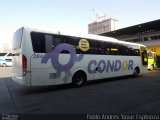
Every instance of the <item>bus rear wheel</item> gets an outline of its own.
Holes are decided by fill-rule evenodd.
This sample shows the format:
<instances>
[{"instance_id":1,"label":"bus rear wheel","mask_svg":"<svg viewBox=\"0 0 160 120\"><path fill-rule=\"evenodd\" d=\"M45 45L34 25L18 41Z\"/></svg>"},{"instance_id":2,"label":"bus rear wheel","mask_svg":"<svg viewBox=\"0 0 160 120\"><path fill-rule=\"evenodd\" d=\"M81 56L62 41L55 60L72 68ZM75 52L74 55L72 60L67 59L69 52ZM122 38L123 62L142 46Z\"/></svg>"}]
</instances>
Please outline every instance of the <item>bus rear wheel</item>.
<instances>
[{"instance_id":1,"label":"bus rear wheel","mask_svg":"<svg viewBox=\"0 0 160 120\"><path fill-rule=\"evenodd\" d=\"M76 87L81 87L86 81L86 74L84 72L80 71L79 71L75 73L72 78L72 84Z\"/></svg>"}]
</instances>

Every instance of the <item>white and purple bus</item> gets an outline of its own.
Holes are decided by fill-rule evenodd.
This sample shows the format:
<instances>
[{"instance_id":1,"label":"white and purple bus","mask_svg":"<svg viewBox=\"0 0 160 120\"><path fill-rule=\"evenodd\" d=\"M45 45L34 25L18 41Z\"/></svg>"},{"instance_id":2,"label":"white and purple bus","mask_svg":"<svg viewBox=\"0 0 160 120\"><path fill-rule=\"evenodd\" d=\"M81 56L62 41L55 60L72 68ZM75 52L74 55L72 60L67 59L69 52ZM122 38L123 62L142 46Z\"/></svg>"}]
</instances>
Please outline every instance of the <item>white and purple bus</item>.
<instances>
[{"instance_id":1,"label":"white and purple bus","mask_svg":"<svg viewBox=\"0 0 160 120\"><path fill-rule=\"evenodd\" d=\"M71 83L77 86L81 86L87 81L108 78L128 75L132 75L136 76L147 71L147 51L144 45L127 42L122 41L112 38L93 35L75 36L62 34L59 32L55 33L22 27L15 32L13 40L13 56L12 75L12 79L16 82L28 86L34 86L55 85Z\"/></svg>"}]
</instances>

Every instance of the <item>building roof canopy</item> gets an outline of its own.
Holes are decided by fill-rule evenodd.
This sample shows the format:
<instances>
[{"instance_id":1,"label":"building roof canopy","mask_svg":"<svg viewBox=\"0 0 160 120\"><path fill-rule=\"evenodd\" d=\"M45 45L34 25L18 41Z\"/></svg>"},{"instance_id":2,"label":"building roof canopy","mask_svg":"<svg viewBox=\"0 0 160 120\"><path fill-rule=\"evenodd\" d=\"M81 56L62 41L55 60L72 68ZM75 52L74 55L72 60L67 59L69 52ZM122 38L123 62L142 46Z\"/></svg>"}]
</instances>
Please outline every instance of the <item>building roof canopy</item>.
<instances>
[{"instance_id":1,"label":"building roof canopy","mask_svg":"<svg viewBox=\"0 0 160 120\"><path fill-rule=\"evenodd\" d=\"M125 28L120 29L113 31L101 34L101 35L110 37L114 37L117 38L130 36L140 34L151 32L156 31L160 31L160 19L158 20L157 20L149 22L136 25Z\"/></svg>"}]
</instances>

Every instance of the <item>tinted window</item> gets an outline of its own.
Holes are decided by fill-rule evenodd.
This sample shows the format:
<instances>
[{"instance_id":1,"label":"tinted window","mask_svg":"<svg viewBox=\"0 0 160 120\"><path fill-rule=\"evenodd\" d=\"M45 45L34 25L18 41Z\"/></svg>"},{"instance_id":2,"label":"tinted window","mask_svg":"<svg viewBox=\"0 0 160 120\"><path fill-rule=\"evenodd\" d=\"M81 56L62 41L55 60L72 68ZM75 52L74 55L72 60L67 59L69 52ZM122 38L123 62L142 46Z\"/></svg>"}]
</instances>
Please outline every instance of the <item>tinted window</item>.
<instances>
[{"instance_id":1,"label":"tinted window","mask_svg":"<svg viewBox=\"0 0 160 120\"><path fill-rule=\"evenodd\" d=\"M51 52L53 48L51 47L55 47L53 45L53 37L50 35L45 35L45 39L44 37L45 41L44 39L45 45L45 51L47 52Z\"/></svg>"},{"instance_id":2,"label":"tinted window","mask_svg":"<svg viewBox=\"0 0 160 120\"><path fill-rule=\"evenodd\" d=\"M52 52L55 47L59 44L63 42L62 36L58 35L43 33L32 32L31 35L32 44L33 48L33 51L39 53L45 53Z\"/></svg>"},{"instance_id":3,"label":"tinted window","mask_svg":"<svg viewBox=\"0 0 160 120\"><path fill-rule=\"evenodd\" d=\"M119 51L119 55L123 55L127 56L131 53L128 51L130 51L128 46L123 44L119 44L117 45L119 50L118 53Z\"/></svg>"},{"instance_id":4,"label":"tinted window","mask_svg":"<svg viewBox=\"0 0 160 120\"><path fill-rule=\"evenodd\" d=\"M84 39L84 38L69 36L61 36L62 38L61 39L61 43L63 43L64 42L69 44L73 46L73 48L74 46L77 54L78 54L82 53L80 54L91 54L94 52L91 52L91 45L92 47L91 42L89 39L85 39L87 41L89 45L89 49L85 51L84 51L80 48L79 43L81 40L85 40ZM69 53L67 51L63 51L63 53Z\"/></svg>"},{"instance_id":5,"label":"tinted window","mask_svg":"<svg viewBox=\"0 0 160 120\"><path fill-rule=\"evenodd\" d=\"M53 51L55 47L61 43L67 43L71 45L75 48L77 54L86 54L109 55L119 55L130 56L128 55L135 56L139 56L140 54L140 52L137 46L132 47L130 46L129 48L129 45L112 42L105 42L96 40L86 39L82 39L84 38L70 36L60 35L51 34L43 33L32 32L31 35L33 50L34 52L41 53L47 53ZM88 45L88 46L87 50L81 48L85 47L85 45ZM67 52L69 51L65 50L60 53L69 53ZM82 41L84 42L84 47L82 43L82 42ZM86 44L85 43L86 41L88 43Z\"/></svg>"},{"instance_id":6,"label":"tinted window","mask_svg":"<svg viewBox=\"0 0 160 120\"><path fill-rule=\"evenodd\" d=\"M6 56L14 56L12 55L14 54L10 53Z\"/></svg>"},{"instance_id":7,"label":"tinted window","mask_svg":"<svg viewBox=\"0 0 160 120\"><path fill-rule=\"evenodd\" d=\"M104 54L103 42L99 41L91 40L89 41L90 45L89 54L101 54L99 55Z\"/></svg>"},{"instance_id":8,"label":"tinted window","mask_svg":"<svg viewBox=\"0 0 160 120\"><path fill-rule=\"evenodd\" d=\"M42 53L46 52L45 47L45 34L41 33L38 33L32 32L31 35L33 50L35 52Z\"/></svg>"},{"instance_id":9,"label":"tinted window","mask_svg":"<svg viewBox=\"0 0 160 120\"><path fill-rule=\"evenodd\" d=\"M118 44L117 43L105 42L104 45L104 53L108 55L119 55L119 51Z\"/></svg>"},{"instance_id":10,"label":"tinted window","mask_svg":"<svg viewBox=\"0 0 160 120\"><path fill-rule=\"evenodd\" d=\"M67 43L73 46L73 48L74 46L76 50L76 54L77 52L78 54L83 52L79 49L79 46L78 48L80 38L78 37L66 36L62 36L61 39L61 43ZM64 51L61 53L68 53L68 51Z\"/></svg>"},{"instance_id":11,"label":"tinted window","mask_svg":"<svg viewBox=\"0 0 160 120\"><path fill-rule=\"evenodd\" d=\"M136 56L140 56L140 50L138 49L134 49L134 54L132 55Z\"/></svg>"},{"instance_id":12,"label":"tinted window","mask_svg":"<svg viewBox=\"0 0 160 120\"><path fill-rule=\"evenodd\" d=\"M2 57L6 55L8 53L0 53L0 57Z\"/></svg>"}]
</instances>

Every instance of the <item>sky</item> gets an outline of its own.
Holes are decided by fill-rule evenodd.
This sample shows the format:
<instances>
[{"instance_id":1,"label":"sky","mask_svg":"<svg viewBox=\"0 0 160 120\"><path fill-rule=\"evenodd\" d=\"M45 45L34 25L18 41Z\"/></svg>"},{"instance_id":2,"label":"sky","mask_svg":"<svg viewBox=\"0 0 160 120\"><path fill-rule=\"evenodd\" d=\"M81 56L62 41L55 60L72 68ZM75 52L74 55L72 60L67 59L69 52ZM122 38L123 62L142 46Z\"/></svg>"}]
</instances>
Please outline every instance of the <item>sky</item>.
<instances>
[{"instance_id":1,"label":"sky","mask_svg":"<svg viewBox=\"0 0 160 120\"><path fill-rule=\"evenodd\" d=\"M88 33L88 24L92 22L96 19L96 13L92 9L96 9L101 13L106 15L106 17L111 18L111 17L119 20L119 28L129 27L130 26L155 20L160 19L159 8L160 4L160 0L4 0L0 2L0 14L1 18L0 23L0 49L4 45L9 44L10 48L11 47L13 35L15 31L19 28L23 26L40 29L43 30L47 30L62 31L68 34Z\"/></svg>"}]
</instances>

